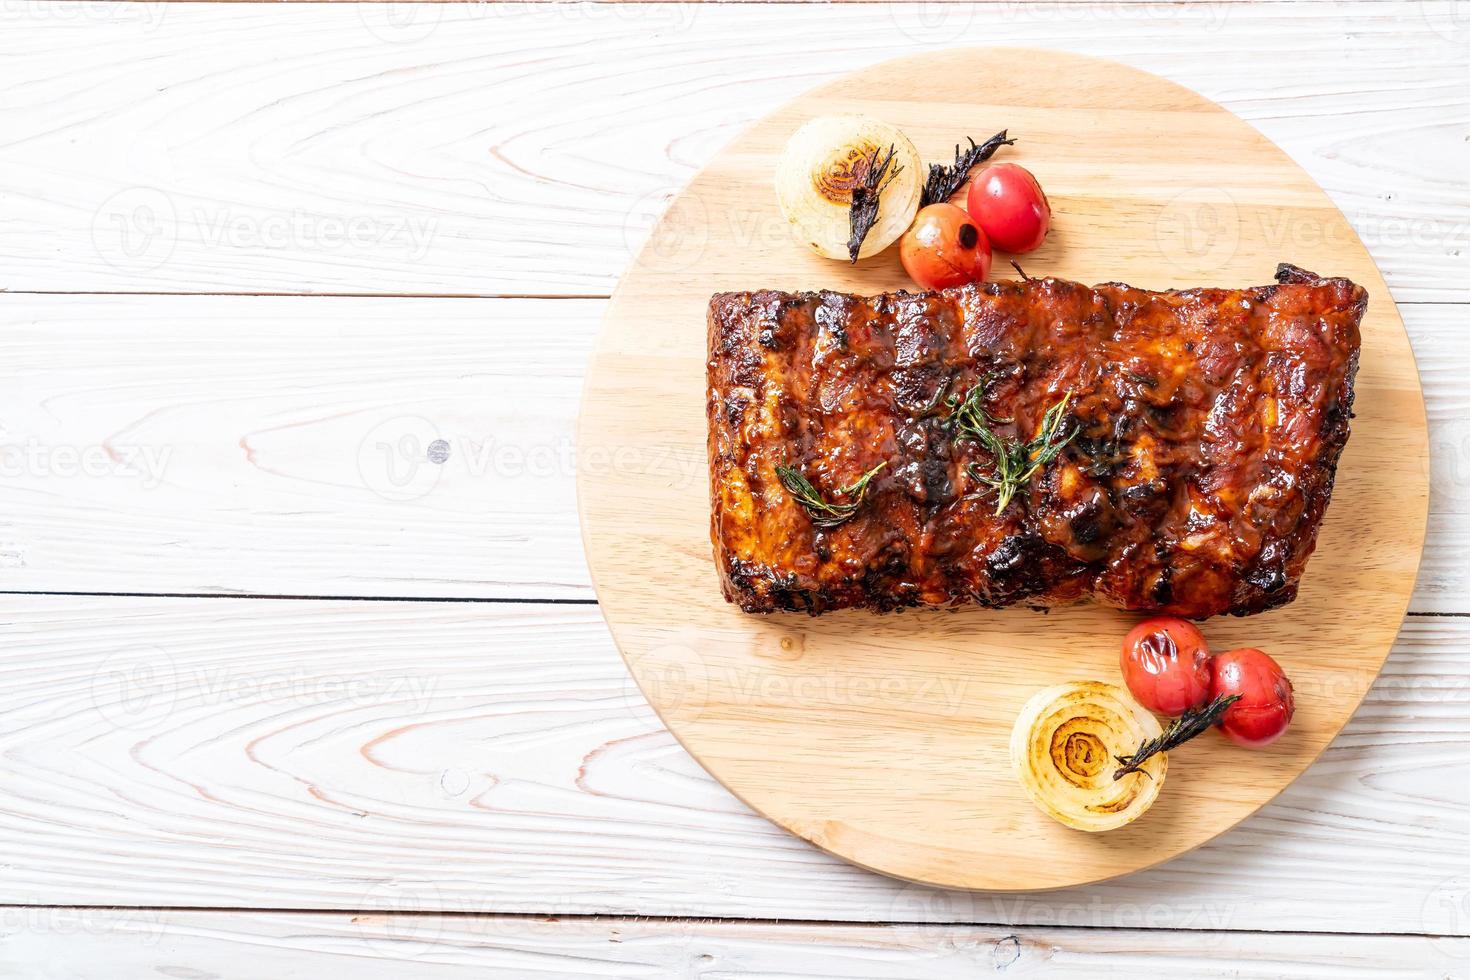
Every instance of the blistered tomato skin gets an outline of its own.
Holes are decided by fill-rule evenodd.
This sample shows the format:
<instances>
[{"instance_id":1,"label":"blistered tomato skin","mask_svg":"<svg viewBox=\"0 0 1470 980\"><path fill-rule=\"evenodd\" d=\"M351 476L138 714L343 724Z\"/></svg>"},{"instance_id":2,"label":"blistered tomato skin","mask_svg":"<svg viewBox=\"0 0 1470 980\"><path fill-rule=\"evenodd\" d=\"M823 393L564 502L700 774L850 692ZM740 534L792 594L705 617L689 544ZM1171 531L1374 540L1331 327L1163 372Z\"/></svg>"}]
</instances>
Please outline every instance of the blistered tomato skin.
<instances>
[{"instance_id":1,"label":"blistered tomato skin","mask_svg":"<svg viewBox=\"0 0 1470 980\"><path fill-rule=\"evenodd\" d=\"M1211 658L1206 641L1198 629L1185 620L1173 617L1155 617L1138 624L1126 636L1122 645L1120 668L1129 690L1140 704L1158 714L1177 716L1202 705L1209 699L1211 687Z\"/></svg>"},{"instance_id":2,"label":"blistered tomato skin","mask_svg":"<svg viewBox=\"0 0 1470 980\"><path fill-rule=\"evenodd\" d=\"M1211 697L1238 694L1242 697L1226 710L1219 724L1222 734L1242 746L1255 747L1267 745L1286 731L1294 713L1294 695L1291 683L1278 663L1259 649L1244 648L1221 654L1215 658Z\"/></svg>"},{"instance_id":3,"label":"blistered tomato skin","mask_svg":"<svg viewBox=\"0 0 1470 980\"><path fill-rule=\"evenodd\" d=\"M991 249L987 237L962 208L946 203L928 205L919 211L913 224L900 240L900 259L908 275L920 286L926 289L941 289L984 280L989 273L991 262Z\"/></svg>"},{"instance_id":4,"label":"blistered tomato skin","mask_svg":"<svg viewBox=\"0 0 1470 980\"><path fill-rule=\"evenodd\" d=\"M1017 254L1033 251L1041 245L1048 233L1051 214L1049 202L1036 179L1028 170L1015 164L1003 163L988 167L974 178L967 196L967 209L970 215L987 235L994 248Z\"/></svg>"}]
</instances>

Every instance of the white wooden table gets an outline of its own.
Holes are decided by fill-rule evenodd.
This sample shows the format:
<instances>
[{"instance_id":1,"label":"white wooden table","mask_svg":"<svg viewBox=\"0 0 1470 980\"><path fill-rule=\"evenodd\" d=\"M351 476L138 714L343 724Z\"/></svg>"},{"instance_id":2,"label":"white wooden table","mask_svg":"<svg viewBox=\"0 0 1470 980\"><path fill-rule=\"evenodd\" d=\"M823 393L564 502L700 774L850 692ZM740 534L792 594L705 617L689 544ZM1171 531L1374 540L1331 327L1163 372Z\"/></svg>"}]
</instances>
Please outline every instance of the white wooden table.
<instances>
[{"instance_id":1,"label":"white wooden table","mask_svg":"<svg viewBox=\"0 0 1470 980\"><path fill-rule=\"evenodd\" d=\"M1470 2L627 5L61 4L9 0L0 10L0 946L0 976L974 977L994 972L1072 976L1467 976L1470 968L1470 535ZM961 44L1034 44L1115 57L1185 83L1249 119L1311 171L1350 218L1389 278L1419 355L1433 432L1433 518L1413 610L1374 693L1323 759L1274 804L1219 841L1158 869L1092 888L1015 896L933 892L852 869L787 836L734 800L682 752L635 691L601 622L580 551L573 490L579 461L571 437L583 365L607 294L664 201L739 128L816 82L903 52ZM1312 247L1283 228L1283 259Z\"/></svg>"}]
</instances>

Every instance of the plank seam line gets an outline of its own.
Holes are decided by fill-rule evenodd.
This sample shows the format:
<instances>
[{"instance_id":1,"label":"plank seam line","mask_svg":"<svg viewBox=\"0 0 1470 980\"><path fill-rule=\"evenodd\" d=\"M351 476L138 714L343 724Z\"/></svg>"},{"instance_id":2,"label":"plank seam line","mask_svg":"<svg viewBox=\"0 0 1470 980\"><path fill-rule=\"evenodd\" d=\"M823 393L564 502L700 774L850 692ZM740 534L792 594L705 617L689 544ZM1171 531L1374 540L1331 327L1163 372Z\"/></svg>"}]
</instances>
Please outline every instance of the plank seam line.
<instances>
[{"instance_id":1,"label":"plank seam line","mask_svg":"<svg viewBox=\"0 0 1470 980\"><path fill-rule=\"evenodd\" d=\"M697 924L807 928L844 928L857 929L881 927L934 928L968 927L1020 931L1083 930L1097 932L1144 932L1185 934L1203 932L1272 936L1334 936L1376 938L1465 940L1470 937L1449 933L1413 932L1358 932L1338 930L1287 929L1283 930L1214 928L1116 926L1089 924L1065 925L1040 924L1030 925L988 921L949 920L929 922L914 920L842 920L811 918L770 918L710 915L643 915L583 913L544 913L485 912L292 907L280 908L242 906L84 905L0 902L0 909L28 909L84 912L88 911L171 912L228 915L251 914L422 917L435 917L473 920L626 924Z\"/></svg>"},{"instance_id":2,"label":"plank seam line","mask_svg":"<svg viewBox=\"0 0 1470 980\"><path fill-rule=\"evenodd\" d=\"M127 297L316 298L401 299L471 299L582 300L606 300L611 298L611 293L426 293L239 291L145 291L109 290L46 290L0 289L0 295L30 296ZM538 2L580 2L580 0L538 0ZM716 2L751 2L751 0L716 0ZM308 3L314 0L288 0L296 4ZM257 0L263 3L279 3L283 0ZM821 0L794 0L801 3L817 2ZM418 2L441 2L441 0L418 0ZM338 3L342 0L322 0L329 3ZM624 2L624 0L604 0L604 2ZM1453 305L1461 301L1444 301ZM673 3L681 0L666 0Z\"/></svg>"},{"instance_id":3,"label":"plank seam line","mask_svg":"<svg viewBox=\"0 0 1470 980\"><path fill-rule=\"evenodd\" d=\"M121 598L270 600L312 602L464 603L522 605L569 605L596 606L600 602L597 598L550 597L501 597L415 596L409 595L383 596L304 594L174 592L75 591L51 590L0 590L0 596L65 597L117 597ZM1406 611L1405 618L1468 618L1470 612L1434 611L1411 611Z\"/></svg>"},{"instance_id":4,"label":"plank seam line","mask_svg":"<svg viewBox=\"0 0 1470 980\"><path fill-rule=\"evenodd\" d=\"M557 301L570 300L610 300L611 293L555 294L521 293L422 293L326 292L176 291L36 290L0 289L0 296L147 297L355 299L517 300ZM1395 306L1438 306L1451 307L1470 306L1470 300L1430 300L1396 299ZM719 3L767 2L767 0L710 0ZM826 0L782 0L793 3L807 4ZM579 0L535 0L544 3L579 2ZM318 0L287 0L296 5L318 2ZM841 2L887 2L887 0L841 0ZM245 0L245 2L278 3L283 0ZM628 0L592 0L592 2L628 2ZM453 2L453 0L419 0L419 2ZM342 0L320 0L325 3L340 3ZM165 0L165 2L190 2L190 0ZM1365 0L1365 2L1387 2L1387 0ZM682 2L682 0L661 0L661 2Z\"/></svg>"},{"instance_id":5,"label":"plank seam line","mask_svg":"<svg viewBox=\"0 0 1470 980\"><path fill-rule=\"evenodd\" d=\"M461 597L453 596L431 597L406 595L400 596L318 595L251 593L88 591L47 590L0 590L0 596L161 598L200 599L248 599L292 601L399 602L568 605L598 605L596 598L551 597L533 598L492 596L486 597Z\"/></svg>"},{"instance_id":6,"label":"plank seam line","mask_svg":"<svg viewBox=\"0 0 1470 980\"><path fill-rule=\"evenodd\" d=\"M579 2L588 2L599 5L657 6L688 2L690 0L408 0L408 2L435 3L445 6L469 6L480 3L507 5L514 3L529 3L541 6L564 6ZM708 3L728 6L757 4L771 6L804 6L833 0L702 0ZM273 3L288 2L296 6L328 6L343 0L228 0L228 2L247 2L262 6ZM1173 7L1186 5L1190 0L1116 0L1127 6ZM976 3L980 6L997 5L1005 0L937 0L937 2L954 5ZM836 0L842 3L853 6L880 5L892 0ZM1066 5L1080 7L1103 5L1101 0L1062 0ZM1352 5L1368 7L1393 3L1399 0L1355 0ZM1227 5L1236 6L1259 5L1262 0L1217 0ZM1342 0L1295 0L1299 4L1308 6L1342 2ZM169 3L199 3L199 0L163 0ZM388 2L388 0L366 0L366 2ZM1453 0L1440 0L1447 4Z\"/></svg>"}]
</instances>

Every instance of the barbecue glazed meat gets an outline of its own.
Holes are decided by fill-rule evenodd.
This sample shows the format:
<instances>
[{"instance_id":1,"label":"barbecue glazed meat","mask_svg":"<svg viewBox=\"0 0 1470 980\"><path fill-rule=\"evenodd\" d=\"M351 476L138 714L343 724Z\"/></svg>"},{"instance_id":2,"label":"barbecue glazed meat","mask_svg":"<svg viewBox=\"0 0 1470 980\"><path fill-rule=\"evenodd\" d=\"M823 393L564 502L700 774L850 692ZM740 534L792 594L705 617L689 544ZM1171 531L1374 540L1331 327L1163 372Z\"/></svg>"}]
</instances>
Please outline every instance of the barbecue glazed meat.
<instances>
[{"instance_id":1,"label":"barbecue glazed meat","mask_svg":"<svg viewBox=\"0 0 1470 980\"><path fill-rule=\"evenodd\" d=\"M1093 596L1114 606L1194 617L1255 613L1292 601L1331 494L1336 464L1348 437L1365 291L1346 279L1325 279L1283 264L1274 286L1151 292L1116 283L1090 287L1053 278L974 285L937 292L866 297L828 292L718 293L709 304L708 410L713 543L725 597L750 612L966 604L1047 606ZM1022 484L998 516L997 459L958 419L954 407L977 387L990 430L1004 445L1033 439L1054 405L1060 453ZM790 466L833 511L809 509L777 474L777 466ZM882 463L863 492L840 493Z\"/></svg>"}]
</instances>

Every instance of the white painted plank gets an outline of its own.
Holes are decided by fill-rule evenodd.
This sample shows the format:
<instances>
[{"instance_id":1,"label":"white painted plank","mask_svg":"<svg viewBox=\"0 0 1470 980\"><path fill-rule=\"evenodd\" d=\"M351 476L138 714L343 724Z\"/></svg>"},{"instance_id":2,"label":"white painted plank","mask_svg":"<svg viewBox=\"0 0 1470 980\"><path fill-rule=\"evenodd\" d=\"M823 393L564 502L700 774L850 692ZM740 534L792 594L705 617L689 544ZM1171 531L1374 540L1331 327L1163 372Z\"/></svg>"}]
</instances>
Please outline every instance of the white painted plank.
<instances>
[{"instance_id":1,"label":"white painted plank","mask_svg":"<svg viewBox=\"0 0 1470 980\"><path fill-rule=\"evenodd\" d=\"M361 595L591 597L576 518L572 435L586 356L600 316L602 302L252 298L0 296L0 388L0 483L8 502L0 521L0 559L5 589ZM588 465L636 465L637 461L591 460Z\"/></svg>"},{"instance_id":2,"label":"white painted plank","mask_svg":"<svg viewBox=\"0 0 1470 980\"><path fill-rule=\"evenodd\" d=\"M1290 930L1470 934L1470 843L1462 831L1470 817L1470 617L1413 617L1366 705L1322 759L1276 802L1214 843L1155 870L1089 888L1019 895L936 892L857 870L811 848L756 816L705 775L662 728L628 678L594 609L586 606L269 600L11 597L0 602L0 892L12 903L662 915L1213 930Z\"/></svg>"},{"instance_id":3,"label":"white painted plank","mask_svg":"<svg viewBox=\"0 0 1470 980\"><path fill-rule=\"evenodd\" d=\"M35 979L140 976L262 978L349 976L361 980L401 977L584 980L589 977L856 980L958 980L993 974L1018 977L1080 978L1126 976L1135 980L1171 980L1183 976L1207 978L1463 978L1470 940L1395 936L1188 934L1122 930L1040 929L1015 932L989 927L862 926L630 920L552 920L519 918L133 910L11 909L0 917L0 943L9 961Z\"/></svg>"},{"instance_id":4,"label":"white painted plank","mask_svg":"<svg viewBox=\"0 0 1470 980\"><path fill-rule=\"evenodd\" d=\"M8 590L591 599L574 504L576 467L646 467L705 495L707 476L703 457L577 459L573 435L582 371L602 314L601 301L260 297L0 296L0 388L0 490L7 496L0 522L0 586ZM1433 438L1432 524L1414 608L1421 611L1470 611L1470 424L1463 380L1470 358L1460 341L1470 306L1408 305L1402 309L1423 367ZM438 439L448 456L431 463L429 446Z\"/></svg>"},{"instance_id":5,"label":"white painted plank","mask_svg":"<svg viewBox=\"0 0 1470 980\"><path fill-rule=\"evenodd\" d=\"M1416 307L1401 307L1409 331L1424 390L1430 437L1431 503L1425 546L1411 609L1428 612L1470 612L1470 512L1470 394L1465 381L1470 375L1470 350L1464 339L1470 332L1470 306Z\"/></svg>"},{"instance_id":6,"label":"white painted plank","mask_svg":"<svg viewBox=\"0 0 1470 980\"><path fill-rule=\"evenodd\" d=\"M0 11L0 198L0 289L53 290L561 294L606 294L663 203L740 128L808 87L878 60L927 48L972 44L1040 45L1118 58L1183 82L1250 119L1316 176L1357 227L1401 300L1470 300L1470 204L1463 192L1470 110L1470 23L1454 0L1417 3L1183 4L509 5L23 4ZM1313 229L1283 228L1281 256L1310 265ZM936 94L984 81L935 79Z\"/></svg>"}]
</instances>

